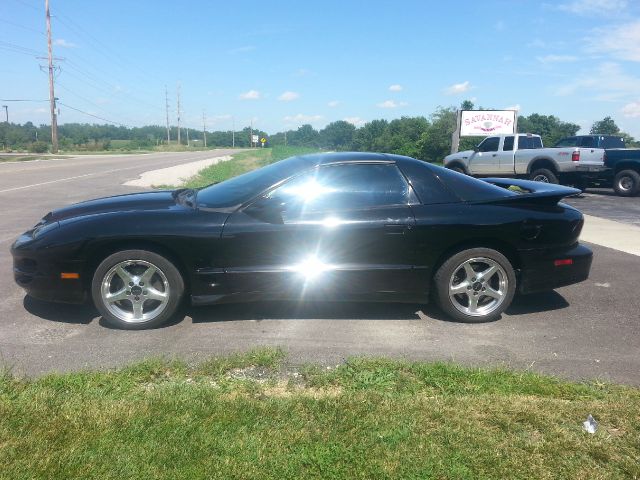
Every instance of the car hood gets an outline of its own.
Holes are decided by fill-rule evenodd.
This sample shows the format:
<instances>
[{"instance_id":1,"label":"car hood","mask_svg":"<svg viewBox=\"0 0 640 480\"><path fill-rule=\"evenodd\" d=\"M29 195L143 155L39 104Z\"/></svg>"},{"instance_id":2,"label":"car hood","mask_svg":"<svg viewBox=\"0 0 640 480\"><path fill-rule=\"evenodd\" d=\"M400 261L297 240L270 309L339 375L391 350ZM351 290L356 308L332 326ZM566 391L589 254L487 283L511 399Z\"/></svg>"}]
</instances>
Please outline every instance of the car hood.
<instances>
[{"instance_id":1,"label":"car hood","mask_svg":"<svg viewBox=\"0 0 640 480\"><path fill-rule=\"evenodd\" d=\"M171 191L160 191L158 192L148 192L129 194L100 198L82 202L51 211L44 218L45 223L60 221L70 218L96 214L129 211L154 210L165 210L177 205Z\"/></svg>"}]
</instances>

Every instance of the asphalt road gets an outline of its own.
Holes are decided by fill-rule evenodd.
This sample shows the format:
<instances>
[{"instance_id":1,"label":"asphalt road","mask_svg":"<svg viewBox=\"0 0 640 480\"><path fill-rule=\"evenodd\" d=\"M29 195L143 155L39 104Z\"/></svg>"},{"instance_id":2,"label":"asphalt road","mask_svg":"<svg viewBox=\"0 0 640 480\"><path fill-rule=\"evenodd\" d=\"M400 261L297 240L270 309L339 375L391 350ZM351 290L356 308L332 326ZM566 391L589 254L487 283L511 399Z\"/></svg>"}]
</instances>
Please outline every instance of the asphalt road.
<instances>
[{"instance_id":1,"label":"asphalt road","mask_svg":"<svg viewBox=\"0 0 640 480\"><path fill-rule=\"evenodd\" d=\"M151 356L177 356L195 360L261 345L281 346L288 352L291 363L316 362L332 366L352 355L387 355L414 359L454 361L469 365L496 365L549 373L572 379L598 379L640 385L640 257L593 245L595 256L590 280L546 294L517 297L503 319L488 324L470 325L447 321L434 306L387 304L321 304L267 303L189 308L181 322L151 331L120 331L105 327L92 307L49 304L30 299L13 283L8 249L13 238L53 208L84 199L137 190L120 184L147 170L208 157L207 153L87 158L0 166L0 272L0 347L1 361L16 373L38 375L46 372L109 367ZM589 194L571 201L585 210L605 208L607 197ZM617 210L631 219L640 204L640 197L619 202Z\"/></svg>"}]
</instances>

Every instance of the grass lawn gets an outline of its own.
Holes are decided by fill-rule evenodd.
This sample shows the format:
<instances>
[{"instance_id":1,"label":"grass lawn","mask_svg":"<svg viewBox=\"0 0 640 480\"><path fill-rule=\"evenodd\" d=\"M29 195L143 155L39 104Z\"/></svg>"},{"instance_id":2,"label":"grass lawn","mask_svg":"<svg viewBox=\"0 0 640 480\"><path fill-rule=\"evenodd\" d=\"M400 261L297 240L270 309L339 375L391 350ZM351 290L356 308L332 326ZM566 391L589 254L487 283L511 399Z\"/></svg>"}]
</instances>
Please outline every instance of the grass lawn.
<instances>
[{"instance_id":1,"label":"grass lawn","mask_svg":"<svg viewBox=\"0 0 640 480\"><path fill-rule=\"evenodd\" d=\"M198 188L216 182L220 182L232 177L242 174L269 164L292 156L318 152L318 150L304 147L293 147L277 146L272 148L263 148L244 151L233 154L232 160L216 164L206 168L201 171L195 176L189 179L183 186L191 188Z\"/></svg>"},{"instance_id":2,"label":"grass lawn","mask_svg":"<svg viewBox=\"0 0 640 480\"><path fill-rule=\"evenodd\" d=\"M265 348L192 366L179 361L149 361L114 371L55 374L37 379L19 379L7 374L0 377L0 477L9 479L36 478L236 478L241 479L328 478L470 478L577 478L640 478L640 391L634 388L602 384L571 383L535 374L379 359L353 359L331 369L317 366L294 367L283 365L284 355L280 350ZM601 424L595 435L584 432L580 426L590 412Z\"/></svg>"},{"instance_id":3,"label":"grass lawn","mask_svg":"<svg viewBox=\"0 0 640 480\"><path fill-rule=\"evenodd\" d=\"M5 162L15 162L30 161L40 159L65 159L70 157L64 156L58 156L33 154L15 155L4 155L0 154L0 163Z\"/></svg>"}]
</instances>

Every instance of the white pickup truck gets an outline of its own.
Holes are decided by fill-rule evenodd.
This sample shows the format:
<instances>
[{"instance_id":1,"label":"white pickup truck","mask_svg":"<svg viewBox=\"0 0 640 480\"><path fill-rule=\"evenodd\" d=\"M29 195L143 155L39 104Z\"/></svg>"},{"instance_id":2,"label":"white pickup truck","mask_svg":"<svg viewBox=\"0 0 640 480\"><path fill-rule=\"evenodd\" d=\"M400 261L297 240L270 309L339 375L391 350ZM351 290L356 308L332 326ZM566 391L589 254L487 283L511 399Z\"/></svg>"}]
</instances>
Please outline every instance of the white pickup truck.
<instances>
[{"instance_id":1,"label":"white pickup truck","mask_svg":"<svg viewBox=\"0 0 640 480\"><path fill-rule=\"evenodd\" d=\"M544 148L539 135L525 134L501 135L487 137L473 150L459 152L445 157L444 162L445 167L474 176L489 176L522 177L538 181L573 185L584 189L589 180L605 170L604 163L605 150L601 148L580 146Z\"/></svg>"}]
</instances>

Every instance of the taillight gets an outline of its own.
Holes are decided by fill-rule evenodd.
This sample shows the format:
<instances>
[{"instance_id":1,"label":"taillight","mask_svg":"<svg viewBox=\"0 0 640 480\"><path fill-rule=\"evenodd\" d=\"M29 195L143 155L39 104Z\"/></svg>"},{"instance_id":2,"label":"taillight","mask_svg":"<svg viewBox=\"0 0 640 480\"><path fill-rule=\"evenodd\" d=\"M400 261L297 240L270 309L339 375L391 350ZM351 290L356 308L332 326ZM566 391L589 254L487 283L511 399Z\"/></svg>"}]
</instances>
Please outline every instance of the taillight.
<instances>
[{"instance_id":1,"label":"taillight","mask_svg":"<svg viewBox=\"0 0 640 480\"><path fill-rule=\"evenodd\" d=\"M572 153L571 161L576 162L580 160L580 150L577 150Z\"/></svg>"},{"instance_id":2,"label":"taillight","mask_svg":"<svg viewBox=\"0 0 640 480\"><path fill-rule=\"evenodd\" d=\"M574 264L572 259L560 259L554 261L554 266L558 267L561 266L565 266Z\"/></svg>"}]
</instances>

